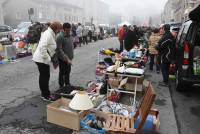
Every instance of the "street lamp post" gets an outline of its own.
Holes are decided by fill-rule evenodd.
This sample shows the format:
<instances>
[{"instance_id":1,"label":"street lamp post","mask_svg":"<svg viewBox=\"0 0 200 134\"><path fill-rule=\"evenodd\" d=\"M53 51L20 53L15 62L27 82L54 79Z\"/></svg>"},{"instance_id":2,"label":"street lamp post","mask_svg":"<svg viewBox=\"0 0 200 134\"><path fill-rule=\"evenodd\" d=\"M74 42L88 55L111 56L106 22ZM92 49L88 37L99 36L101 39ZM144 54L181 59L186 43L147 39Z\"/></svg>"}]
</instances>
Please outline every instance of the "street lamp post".
<instances>
[{"instance_id":1,"label":"street lamp post","mask_svg":"<svg viewBox=\"0 0 200 134\"><path fill-rule=\"evenodd\" d=\"M93 17L91 17L91 26L93 23Z\"/></svg>"},{"instance_id":2,"label":"street lamp post","mask_svg":"<svg viewBox=\"0 0 200 134\"><path fill-rule=\"evenodd\" d=\"M3 26L4 22L4 13L2 4L6 1L5 0L3 1L1 0L0 3L0 24L2 24Z\"/></svg>"},{"instance_id":3,"label":"street lamp post","mask_svg":"<svg viewBox=\"0 0 200 134\"><path fill-rule=\"evenodd\" d=\"M34 13L34 9L33 8L29 8L31 9L28 9L29 21L33 22L32 18L31 18Z\"/></svg>"}]
</instances>

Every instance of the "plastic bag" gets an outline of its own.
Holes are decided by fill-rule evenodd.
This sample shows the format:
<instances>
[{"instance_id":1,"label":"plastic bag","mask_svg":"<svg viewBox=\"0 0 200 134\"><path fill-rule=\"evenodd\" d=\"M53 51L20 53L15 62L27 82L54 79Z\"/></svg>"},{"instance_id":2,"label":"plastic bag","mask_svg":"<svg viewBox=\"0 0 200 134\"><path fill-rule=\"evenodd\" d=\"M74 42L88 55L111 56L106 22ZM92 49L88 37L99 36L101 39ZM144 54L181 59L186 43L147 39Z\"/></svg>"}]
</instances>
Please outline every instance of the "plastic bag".
<instances>
[{"instance_id":1,"label":"plastic bag","mask_svg":"<svg viewBox=\"0 0 200 134\"><path fill-rule=\"evenodd\" d=\"M86 129L90 134L106 134L106 132L103 128L99 130L92 128L86 124L88 123L86 122L92 121L93 122L97 121L95 115L91 114L90 114L86 116L81 120L80 124L82 129Z\"/></svg>"}]
</instances>

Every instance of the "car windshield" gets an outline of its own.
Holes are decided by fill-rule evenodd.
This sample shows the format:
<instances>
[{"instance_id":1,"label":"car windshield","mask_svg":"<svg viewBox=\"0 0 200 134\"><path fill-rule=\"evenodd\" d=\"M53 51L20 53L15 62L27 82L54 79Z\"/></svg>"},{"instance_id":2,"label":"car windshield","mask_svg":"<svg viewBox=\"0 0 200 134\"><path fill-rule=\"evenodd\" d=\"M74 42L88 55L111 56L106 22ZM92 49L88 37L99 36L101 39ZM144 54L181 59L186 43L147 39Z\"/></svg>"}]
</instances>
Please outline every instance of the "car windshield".
<instances>
[{"instance_id":1,"label":"car windshield","mask_svg":"<svg viewBox=\"0 0 200 134\"><path fill-rule=\"evenodd\" d=\"M24 27L30 26L31 24L31 22L24 22L20 23L17 27L19 29L20 29Z\"/></svg>"},{"instance_id":2,"label":"car windshield","mask_svg":"<svg viewBox=\"0 0 200 134\"><path fill-rule=\"evenodd\" d=\"M20 29L19 28L18 33L24 33L28 31L28 27L24 27Z\"/></svg>"},{"instance_id":3,"label":"car windshield","mask_svg":"<svg viewBox=\"0 0 200 134\"><path fill-rule=\"evenodd\" d=\"M171 23L170 26L176 27L180 27L181 25L181 23Z\"/></svg>"}]
</instances>

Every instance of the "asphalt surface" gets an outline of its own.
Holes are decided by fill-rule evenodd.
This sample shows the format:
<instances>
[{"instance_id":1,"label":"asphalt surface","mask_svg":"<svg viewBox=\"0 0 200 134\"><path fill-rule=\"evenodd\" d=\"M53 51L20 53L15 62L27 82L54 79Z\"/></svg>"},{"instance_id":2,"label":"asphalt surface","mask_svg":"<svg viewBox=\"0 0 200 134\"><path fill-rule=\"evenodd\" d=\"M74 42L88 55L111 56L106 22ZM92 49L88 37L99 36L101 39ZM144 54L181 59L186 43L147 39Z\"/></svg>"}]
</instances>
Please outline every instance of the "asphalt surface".
<instances>
[{"instance_id":1,"label":"asphalt surface","mask_svg":"<svg viewBox=\"0 0 200 134\"><path fill-rule=\"evenodd\" d=\"M18 58L19 62L11 64L0 65L0 96L0 134L32 134L68 134L72 132L71 130L59 127L46 122L46 105L48 104L40 99L40 94L38 82L38 72L37 67L34 62L31 61L31 56L25 58L19 59ZM115 39L100 40L97 42L77 48L75 51L75 58L73 62L71 77L71 84L78 86L85 87L87 82L95 79L95 68L98 58L97 54L99 49L103 47L107 48L112 47L118 47L118 41L114 38ZM54 70L51 66L50 89L52 91L58 90L58 69Z\"/></svg>"},{"instance_id":2,"label":"asphalt surface","mask_svg":"<svg viewBox=\"0 0 200 134\"><path fill-rule=\"evenodd\" d=\"M175 81L171 81L170 86L170 90L172 97L173 104L178 126L179 134L200 134L199 130L200 128L200 90L200 86L194 86L187 89L183 91L179 92L175 90Z\"/></svg>"},{"instance_id":3,"label":"asphalt surface","mask_svg":"<svg viewBox=\"0 0 200 134\"><path fill-rule=\"evenodd\" d=\"M37 66L31 60L31 56L21 59L19 59L20 61L14 64L0 65L0 96L0 134L69 134L73 131L65 128L63 128L46 122L46 106L48 103L41 100L38 82L38 73ZM112 38L104 40L81 47L78 47L75 51L75 58L73 62L71 77L71 84L78 86L85 87L87 82L95 79L95 67L97 60L97 54L99 49L103 47L107 48L112 47L119 47L119 44L117 38ZM149 72L147 68L147 70L145 78L152 82L157 94L154 106L156 108L160 111L160 130L162 134L178 134L178 131L170 93L168 88L159 86L158 83L161 79L161 74L157 74L154 72ZM54 70L51 66L50 90L55 92L58 88L58 69ZM195 112L197 107L192 110L194 115L200 113ZM186 117L190 117L187 114Z\"/></svg>"}]
</instances>

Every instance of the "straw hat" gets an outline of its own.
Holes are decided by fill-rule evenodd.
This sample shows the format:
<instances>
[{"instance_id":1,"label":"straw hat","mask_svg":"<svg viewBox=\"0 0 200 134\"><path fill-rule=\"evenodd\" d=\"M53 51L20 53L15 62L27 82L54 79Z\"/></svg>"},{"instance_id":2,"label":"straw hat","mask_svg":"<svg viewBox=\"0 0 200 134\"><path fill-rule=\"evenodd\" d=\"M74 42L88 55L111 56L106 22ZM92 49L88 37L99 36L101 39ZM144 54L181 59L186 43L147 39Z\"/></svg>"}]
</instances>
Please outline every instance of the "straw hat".
<instances>
[{"instance_id":1,"label":"straw hat","mask_svg":"<svg viewBox=\"0 0 200 134\"><path fill-rule=\"evenodd\" d=\"M94 106L88 95L85 91L81 91L77 93L73 98L69 104L69 107L75 110L88 110L94 107Z\"/></svg>"}]
</instances>

